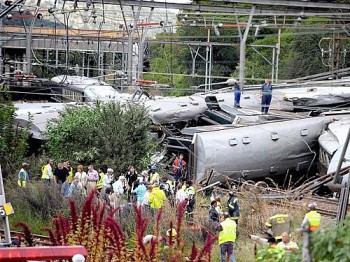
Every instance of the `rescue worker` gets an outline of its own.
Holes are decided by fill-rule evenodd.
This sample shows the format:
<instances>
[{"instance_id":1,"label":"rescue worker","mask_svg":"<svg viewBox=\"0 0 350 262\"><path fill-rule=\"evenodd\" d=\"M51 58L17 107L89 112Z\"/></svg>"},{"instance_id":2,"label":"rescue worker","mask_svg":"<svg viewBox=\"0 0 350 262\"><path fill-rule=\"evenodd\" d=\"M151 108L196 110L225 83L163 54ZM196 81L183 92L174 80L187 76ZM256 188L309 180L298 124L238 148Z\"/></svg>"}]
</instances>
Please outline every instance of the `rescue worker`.
<instances>
[{"instance_id":1,"label":"rescue worker","mask_svg":"<svg viewBox=\"0 0 350 262\"><path fill-rule=\"evenodd\" d=\"M235 196L233 191L230 191L229 194L229 198L227 204L227 208L230 215L230 218L236 222L236 223L238 227L238 222L240 215L240 211L238 202L238 198Z\"/></svg>"},{"instance_id":2,"label":"rescue worker","mask_svg":"<svg viewBox=\"0 0 350 262\"><path fill-rule=\"evenodd\" d=\"M22 166L21 170L19 171L18 178L18 185L21 187L26 187L27 183L28 181L29 183L29 173L28 175L29 164L27 163L23 163Z\"/></svg>"},{"instance_id":3,"label":"rescue worker","mask_svg":"<svg viewBox=\"0 0 350 262\"><path fill-rule=\"evenodd\" d=\"M159 184L157 183L155 183L153 188L149 196L149 202L151 209L159 209L163 207L166 200L167 199L165 194L164 191L159 188Z\"/></svg>"},{"instance_id":4,"label":"rescue worker","mask_svg":"<svg viewBox=\"0 0 350 262\"><path fill-rule=\"evenodd\" d=\"M268 112L272 97L272 86L270 82L270 80L266 79L264 83L261 88L261 110L262 114L267 114Z\"/></svg>"},{"instance_id":5,"label":"rescue worker","mask_svg":"<svg viewBox=\"0 0 350 262\"><path fill-rule=\"evenodd\" d=\"M277 245L277 240L273 237L269 237L267 241L268 245L269 244L267 249L266 250L266 246L262 246L259 250L257 256L257 261L280 261L284 261L285 256L286 252L285 249L282 248Z\"/></svg>"},{"instance_id":6,"label":"rescue worker","mask_svg":"<svg viewBox=\"0 0 350 262\"><path fill-rule=\"evenodd\" d=\"M303 231L307 231L312 232L317 230L320 228L321 216L316 210L317 206L316 203L312 203L308 205L309 212L308 212L305 216L301 226L303 230Z\"/></svg>"},{"instance_id":7,"label":"rescue worker","mask_svg":"<svg viewBox=\"0 0 350 262\"><path fill-rule=\"evenodd\" d=\"M310 252L310 247L309 249L310 243L310 237L312 237L312 233L320 228L321 216L316 210L317 206L316 203L310 203L308 206L309 211L305 216L301 226L303 233L303 244L302 255L303 261L307 262L311 262L312 258Z\"/></svg>"},{"instance_id":8,"label":"rescue worker","mask_svg":"<svg viewBox=\"0 0 350 262\"><path fill-rule=\"evenodd\" d=\"M52 159L48 159L47 162L47 164L43 166L42 170L42 174L41 178L44 182L49 183L50 183L53 178L53 161Z\"/></svg>"},{"instance_id":9,"label":"rescue worker","mask_svg":"<svg viewBox=\"0 0 350 262\"><path fill-rule=\"evenodd\" d=\"M185 193L187 197L188 200L186 208L186 214L187 222L189 225L193 225L193 221L195 202L195 189L193 186L193 182L189 180L190 181L186 181L186 186Z\"/></svg>"},{"instance_id":10,"label":"rescue worker","mask_svg":"<svg viewBox=\"0 0 350 262\"><path fill-rule=\"evenodd\" d=\"M282 233L285 232L290 232L291 221L289 215L287 214L279 213L272 216L271 216L265 224L265 226L269 229L267 233L271 236L274 237L279 243L282 239Z\"/></svg>"},{"instance_id":11,"label":"rescue worker","mask_svg":"<svg viewBox=\"0 0 350 262\"><path fill-rule=\"evenodd\" d=\"M236 239L236 224L232 219L231 221L230 216L228 212L224 212L224 213L221 218L221 222L217 228L219 232L219 237L218 239L220 247L220 262L225 262L226 260L226 255L228 256L229 260L229 262L235 262L235 258L233 252Z\"/></svg>"}]
</instances>

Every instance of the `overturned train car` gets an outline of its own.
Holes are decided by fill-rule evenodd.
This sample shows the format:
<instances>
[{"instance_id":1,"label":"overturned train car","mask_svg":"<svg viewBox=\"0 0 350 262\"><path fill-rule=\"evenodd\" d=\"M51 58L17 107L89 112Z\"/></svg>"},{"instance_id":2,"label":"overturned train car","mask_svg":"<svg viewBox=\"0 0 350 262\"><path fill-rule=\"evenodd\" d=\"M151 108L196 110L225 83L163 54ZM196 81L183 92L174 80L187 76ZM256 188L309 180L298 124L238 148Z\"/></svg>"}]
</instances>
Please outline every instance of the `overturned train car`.
<instances>
[{"instance_id":1,"label":"overturned train car","mask_svg":"<svg viewBox=\"0 0 350 262\"><path fill-rule=\"evenodd\" d=\"M213 169L214 173L213 181L217 180L236 179L244 178L245 180L252 179L258 179L285 174L289 171L299 171L308 170L316 160L318 147L318 139L328 119L322 117L310 118L237 127L233 126L212 126L207 129L204 127L200 127L200 131L194 133L190 147L191 151L190 156L190 160L193 170L191 170L196 180L202 182Z\"/></svg>"}]
</instances>

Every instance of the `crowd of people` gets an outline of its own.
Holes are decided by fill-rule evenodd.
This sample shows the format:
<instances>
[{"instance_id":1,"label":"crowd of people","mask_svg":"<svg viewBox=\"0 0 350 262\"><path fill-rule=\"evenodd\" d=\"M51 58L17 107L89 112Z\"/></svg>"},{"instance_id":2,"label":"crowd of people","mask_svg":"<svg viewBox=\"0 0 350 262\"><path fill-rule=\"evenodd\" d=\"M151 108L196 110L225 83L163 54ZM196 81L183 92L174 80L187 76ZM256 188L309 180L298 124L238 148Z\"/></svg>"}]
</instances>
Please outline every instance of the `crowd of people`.
<instances>
[{"instance_id":1,"label":"crowd of people","mask_svg":"<svg viewBox=\"0 0 350 262\"><path fill-rule=\"evenodd\" d=\"M78 165L75 172L69 162L58 163L56 168L52 159L48 159L46 165L43 166L41 178L44 183L57 185L64 197L86 196L96 189L99 197L109 208L121 208L128 204L135 204L149 211L161 209L167 202L174 205L186 200L186 221L188 225L193 225L193 213L195 205L195 189L191 180L183 180L187 164L184 160L182 154L173 161L172 170L173 180L159 174L155 165L140 173L131 165L123 175L115 176L113 168L100 168L96 170L93 165L89 165L86 170L82 165ZM234 252L236 239L239 234L238 229L240 214L239 200L234 191L229 191L227 203L223 204L220 197L212 197L208 217L210 229L217 232L221 256L220 261L226 261L226 256L230 262L235 261ZM276 213L265 222L267 238L251 235L251 239L262 245L268 244L268 252L284 257L286 252L292 252L298 249L298 245L290 239L291 220L288 214L282 213ZM316 204L309 204L310 212L306 214L302 225L303 232L312 232L320 228L321 215L316 210ZM29 180L29 164L23 163L18 175L18 185L25 188ZM155 236L149 235L144 238L145 243ZM262 262L261 255L258 251L257 260ZM174 229L169 229L170 234L175 237ZM306 234L305 240L310 236Z\"/></svg>"},{"instance_id":2,"label":"crowd of people","mask_svg":"<svg viewBox=\"0 0 350 262\"><path fill-rule=\"evenodd\" d=\"M157 166L153 165L147 170L145 170L140 173L131 165L126 172L118 176L114 174L114 169L101 167L96 170L94 166L90 165L86 168L82 165L78 165L75 170L71 165L69 161L64 162L60 162L55 165L53 159L48 159L46 163L42 168L41 179L43 183L56 185L64 196L68 198L79 196L88 196L96 188L99 198L105 202L109 208L115 208L122 207L127 204L135 204L150 209L159 209L163 207L166 202L175 205L187 199L188 203L186 209L186 213L189 220L193 220L194 198L195 190L191 180L185 180L186 170L187 164L182 153L173 161L172 168L172 176L161 176L157 171ZM18 175L18 185L21 187L26 187L29 181L29 164L23 163L20 171Z\"/></svg>"}]
</instances>

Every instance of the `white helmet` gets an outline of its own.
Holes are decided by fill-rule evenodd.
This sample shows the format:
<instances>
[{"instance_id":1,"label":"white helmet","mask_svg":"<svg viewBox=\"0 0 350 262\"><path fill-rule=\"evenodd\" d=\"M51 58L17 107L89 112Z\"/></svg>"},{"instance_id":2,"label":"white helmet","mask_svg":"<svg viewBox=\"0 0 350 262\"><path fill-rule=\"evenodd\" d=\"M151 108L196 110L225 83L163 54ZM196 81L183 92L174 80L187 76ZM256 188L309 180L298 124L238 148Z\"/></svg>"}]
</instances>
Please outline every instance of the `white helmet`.
<instances>
[{"instance_id":1,"label":"white helmet","mask_svg":"<svg viewBox=\"0 0 350 262\"><path fill-rule=\"evenodd\" d=\"M310 209L314 209L313 210L317 208L317 204L315 202L311 202L313 203L308 204L308 208Z\"/></svg>"},{"instance_id":2,"label":"white helmet","mask_svg":"<svg viewBox=\"0 0 350 262\"><path fill-rule=\"evenodd\" d=\"M72 262L85 262L85 257L84 256L80 254L77 254L72 257Z\"/></svg>"},{"instance_id":3,"label":"white helmet","mask_svg":"<svg viewBox=\"0 0 350 262\"><path fill-rule=\"evenodd\" d=\"M236 85L234 84L237 83L237 80L233 78L229 78L228 80L227 78L226 84L228 84L230 86Z\"/></svg>"}]
</instances>

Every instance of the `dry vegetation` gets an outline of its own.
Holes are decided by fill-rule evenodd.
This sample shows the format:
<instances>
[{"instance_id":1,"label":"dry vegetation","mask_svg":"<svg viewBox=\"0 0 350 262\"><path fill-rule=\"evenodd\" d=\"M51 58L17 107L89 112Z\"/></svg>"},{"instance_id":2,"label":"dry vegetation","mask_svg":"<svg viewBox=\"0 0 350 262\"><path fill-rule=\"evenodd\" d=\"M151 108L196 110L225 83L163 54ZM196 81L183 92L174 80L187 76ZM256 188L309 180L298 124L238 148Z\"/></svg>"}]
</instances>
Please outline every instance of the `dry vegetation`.
<instances>
[{"instance_id":1,"label":"dry vegetation","mask_svg":"<svg viewBox=\"0 0 350 262\"><path fill-rule=\"evenodd\" d=\"M58 245L77 244L84 244L90 252L90 261L100 261L101 253L107 254L111 250L115 250L109 254L111 261L126 261L130 259L134 261L141 261L140 257L148 259L142 261L159 261L161 255L169 261L175 257L185 259L191 258L191 261L218 261L220 252L218 244L208 231L208 221L209 197L201 193L196 195L195 228L188 227L184 219L184 207L177 208L167 205L160 214L148 213L141 215L140 211L130 206L122 212L117 211L116 214L107 211L105 206L94 200L93 196L88 197L80 211L77 205L64 199L52 188L40 184L31 189L15 189L9 193L9 197L13 203L15 210L27 209L36 214L36 218L44 222L40 223L50 235L52 244ZM258 191L251 190L238 193L241 212L241 218L239 222L239 235L235 252L237 261L254 261L254 253L255 249L253 241L249 239L249 234L256 234L264 237L264 224L268 217L277 212L284 212L289 213L293 221L292 230L292 239L300 243L300 234L293 232L300 226L305 210L285 204L289 202L286 198L273 203L260 197ZM153 246L146 247L141 243L142 236L149 234L164 235L171 225L176 228L179 233L174 242L174 246L168 249L165 256L160 247L160 243L153 243ZM224 193L216 192L222 196L222 205L226 206L227 198ZM23 221L31 227L33 220L23 217ZM134 249L138 252L128 252ZM50 225L51 217L54 221ZM193 248L194 243L198 248ZM202 251L203 255L199 256Z\"/></svg>"}]
</instances>

